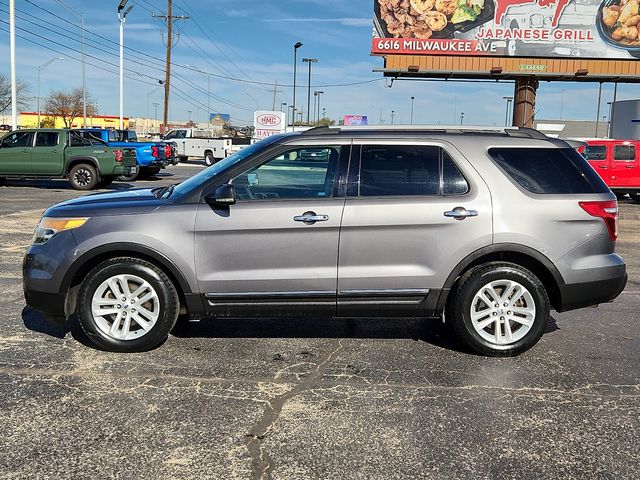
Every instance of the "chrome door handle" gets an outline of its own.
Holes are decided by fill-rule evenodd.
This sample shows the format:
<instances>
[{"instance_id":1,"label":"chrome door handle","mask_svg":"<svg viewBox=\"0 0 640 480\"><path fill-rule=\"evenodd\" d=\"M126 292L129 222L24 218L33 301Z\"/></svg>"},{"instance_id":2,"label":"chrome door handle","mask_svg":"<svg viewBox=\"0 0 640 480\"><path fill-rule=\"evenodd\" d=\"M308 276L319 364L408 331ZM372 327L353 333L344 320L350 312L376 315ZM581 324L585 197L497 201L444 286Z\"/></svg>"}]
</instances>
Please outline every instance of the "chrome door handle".
<instances>
[{"instance_id":1,"label":"chrome door handle","mask_svg":"<svg viewBox=\"0 0 640 480\"><path fill-rule=\"evenodd\" d=\"M453 210L444 212L444 216L454 218L460 220L462 220L468 217L473 217L478 216L478 210L467 210L463 207L455 207Z\"/></svg>"},{"instance_id":2,"label":"chrome door handle","mask_svg":"<svg viewBox=\"0 0 640 480\"><path fill-rule=\"evenodd\" d=\"M313 224L317 222L328 221L330 216L323 214L317 214L314 212L306 212L299 216L294 216L294 221L298 222L302 222L306 224Z\"/></svg>"},{"instance_id":3,"label":"chrome door handle","mask_svg":"<svg viewBox=\"0 0 640 480\"><path fill-rule=\"evenodd\" d=\"M605 169L607 169L607 166L603 165L599 165L598 168Z\"/></svg>"}]
</instances>

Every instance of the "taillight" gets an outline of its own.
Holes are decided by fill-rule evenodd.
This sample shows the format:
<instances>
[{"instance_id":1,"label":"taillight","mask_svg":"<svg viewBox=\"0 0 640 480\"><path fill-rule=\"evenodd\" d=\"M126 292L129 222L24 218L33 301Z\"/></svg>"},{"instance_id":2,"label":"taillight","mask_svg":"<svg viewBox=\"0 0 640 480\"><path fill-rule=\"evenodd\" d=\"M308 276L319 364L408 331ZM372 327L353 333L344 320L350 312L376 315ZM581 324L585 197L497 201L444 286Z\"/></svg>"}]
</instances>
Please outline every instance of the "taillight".
<instances>
[{"instance_id":1,"label":"taillight","mask_svg":"<svg viewBox=\"0 0 640 480\"><path fill-rule=\"evenodd\" d=\"M618 233L617 228L618 208L618 204L616 200L611 200L607 201L587 201L579 202L580 207L593 217L597 217L603 219L607 227L609 235L612 241L616 241Z\"/></svg>"},{"instance_id":2,"label":"taillight","mask_svg":"<svg viewBox=\"0 0 640 480\"><path fill-rule=\"evenodd\" d=\"M165 148L165 156L168 158L172 156L172 149L170 145L165 145L164 150Z\"/></svg>"},{"instance_id":3,"label":"taillight","mask_svg":"<svg viewBox=\"0 0 640 480\"><path fill-rule=\"evenodd\" d=\"M114 150L114 155L116 163L117 162L122 162L123 160L123 152L120 150Z\"/></svg>"},{"instance_id":4,"label":"taillight","mask_svg":"<svg viewBox=\"0 0 640 480\"><path fill-rule=\"evenodd\" d=\"M151 148L152 152L152 156L155 158L158 158L158 147L156 146L152 146Z\"/></svg>"}]
</instances>

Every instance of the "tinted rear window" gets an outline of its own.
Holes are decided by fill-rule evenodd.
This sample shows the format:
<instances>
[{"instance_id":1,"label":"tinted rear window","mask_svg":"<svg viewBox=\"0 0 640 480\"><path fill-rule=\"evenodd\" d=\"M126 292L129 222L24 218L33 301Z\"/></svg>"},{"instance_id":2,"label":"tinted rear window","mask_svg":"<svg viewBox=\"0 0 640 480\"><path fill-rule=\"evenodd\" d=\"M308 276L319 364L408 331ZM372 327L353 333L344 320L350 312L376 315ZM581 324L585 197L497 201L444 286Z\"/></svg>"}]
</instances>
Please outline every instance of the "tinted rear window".
<instances>
[{"instance_id":1,"label":"tinted rear window","mask_svg":"<svg viewBox=\"0 0 640 480\"><path fill-rule=\"evenodd\" d=\"M631 161L635 160L636 153L635 152L635 146L631 145L614 145L613 159L620 161Z\"/></svg>"},{"instance_id":2,"label":"tinted rear window","mask_svg":"<svg viewBox=\"0 0 640 480\"><path fill-rule=\"evenodd\" d=\"M538 194L564 194L603 193L608 192L608 187L583 157L573 149L569 148L494 148L489 150L489 154L504 171L515 181L528 191Z\"/></svg>"}]
</instances>

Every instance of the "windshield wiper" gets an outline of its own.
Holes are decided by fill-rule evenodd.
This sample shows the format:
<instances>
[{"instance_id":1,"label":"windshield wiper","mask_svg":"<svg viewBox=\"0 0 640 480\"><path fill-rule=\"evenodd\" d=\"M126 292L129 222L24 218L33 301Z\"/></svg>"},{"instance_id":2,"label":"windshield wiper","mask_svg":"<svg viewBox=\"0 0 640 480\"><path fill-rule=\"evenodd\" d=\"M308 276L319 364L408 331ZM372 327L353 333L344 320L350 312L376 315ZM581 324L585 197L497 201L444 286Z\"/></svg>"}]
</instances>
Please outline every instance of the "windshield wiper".
<instances>
[{"instance_id":1,"label":"windshield wiper","mask_svg":"<svg viewBox=\"0 0 640 480\"><path fill-rule=\"evenodd\" d=\"M179 183L175 183L170 185L162 187L158 187L158 188L152 190L156 198L168 198L172 193L174 189L178 184Z\"/></svg>"}]
</instances>

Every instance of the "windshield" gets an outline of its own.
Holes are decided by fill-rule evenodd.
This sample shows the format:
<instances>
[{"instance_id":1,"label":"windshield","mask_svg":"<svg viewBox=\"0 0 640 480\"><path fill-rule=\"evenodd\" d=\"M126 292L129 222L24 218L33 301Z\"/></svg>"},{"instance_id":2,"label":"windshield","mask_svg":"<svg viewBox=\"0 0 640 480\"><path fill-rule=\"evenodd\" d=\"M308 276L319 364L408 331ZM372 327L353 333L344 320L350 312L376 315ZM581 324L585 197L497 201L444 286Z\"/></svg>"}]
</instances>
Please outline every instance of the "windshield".
<instances>
[{"instance_id":1,"label":"windshield","mask_svg":"<svg viewBox=\"0 0 640 480\"><path fill-rule=\"evenodd\" d=\"M198 187L210 179L248 157L262 150L283 138L291 136L291 134L281 134L268 137L252 145L248 146L228 157L203 170L194 176L181 183L175 187L174 192L179 195L185 194Z\"/></svg>"},{"instance_id":2,"label":"windshield","mask_svg":"<svg viewBox=\"0 0 640 480\"><path fill-rule=\"evenodd\" d=\"M168 133L168 134L164 136L164 139L172 139L176 138L177 139L181 139L186 138L186 130L173 130Z\"/></svg>"}]
</instances>

